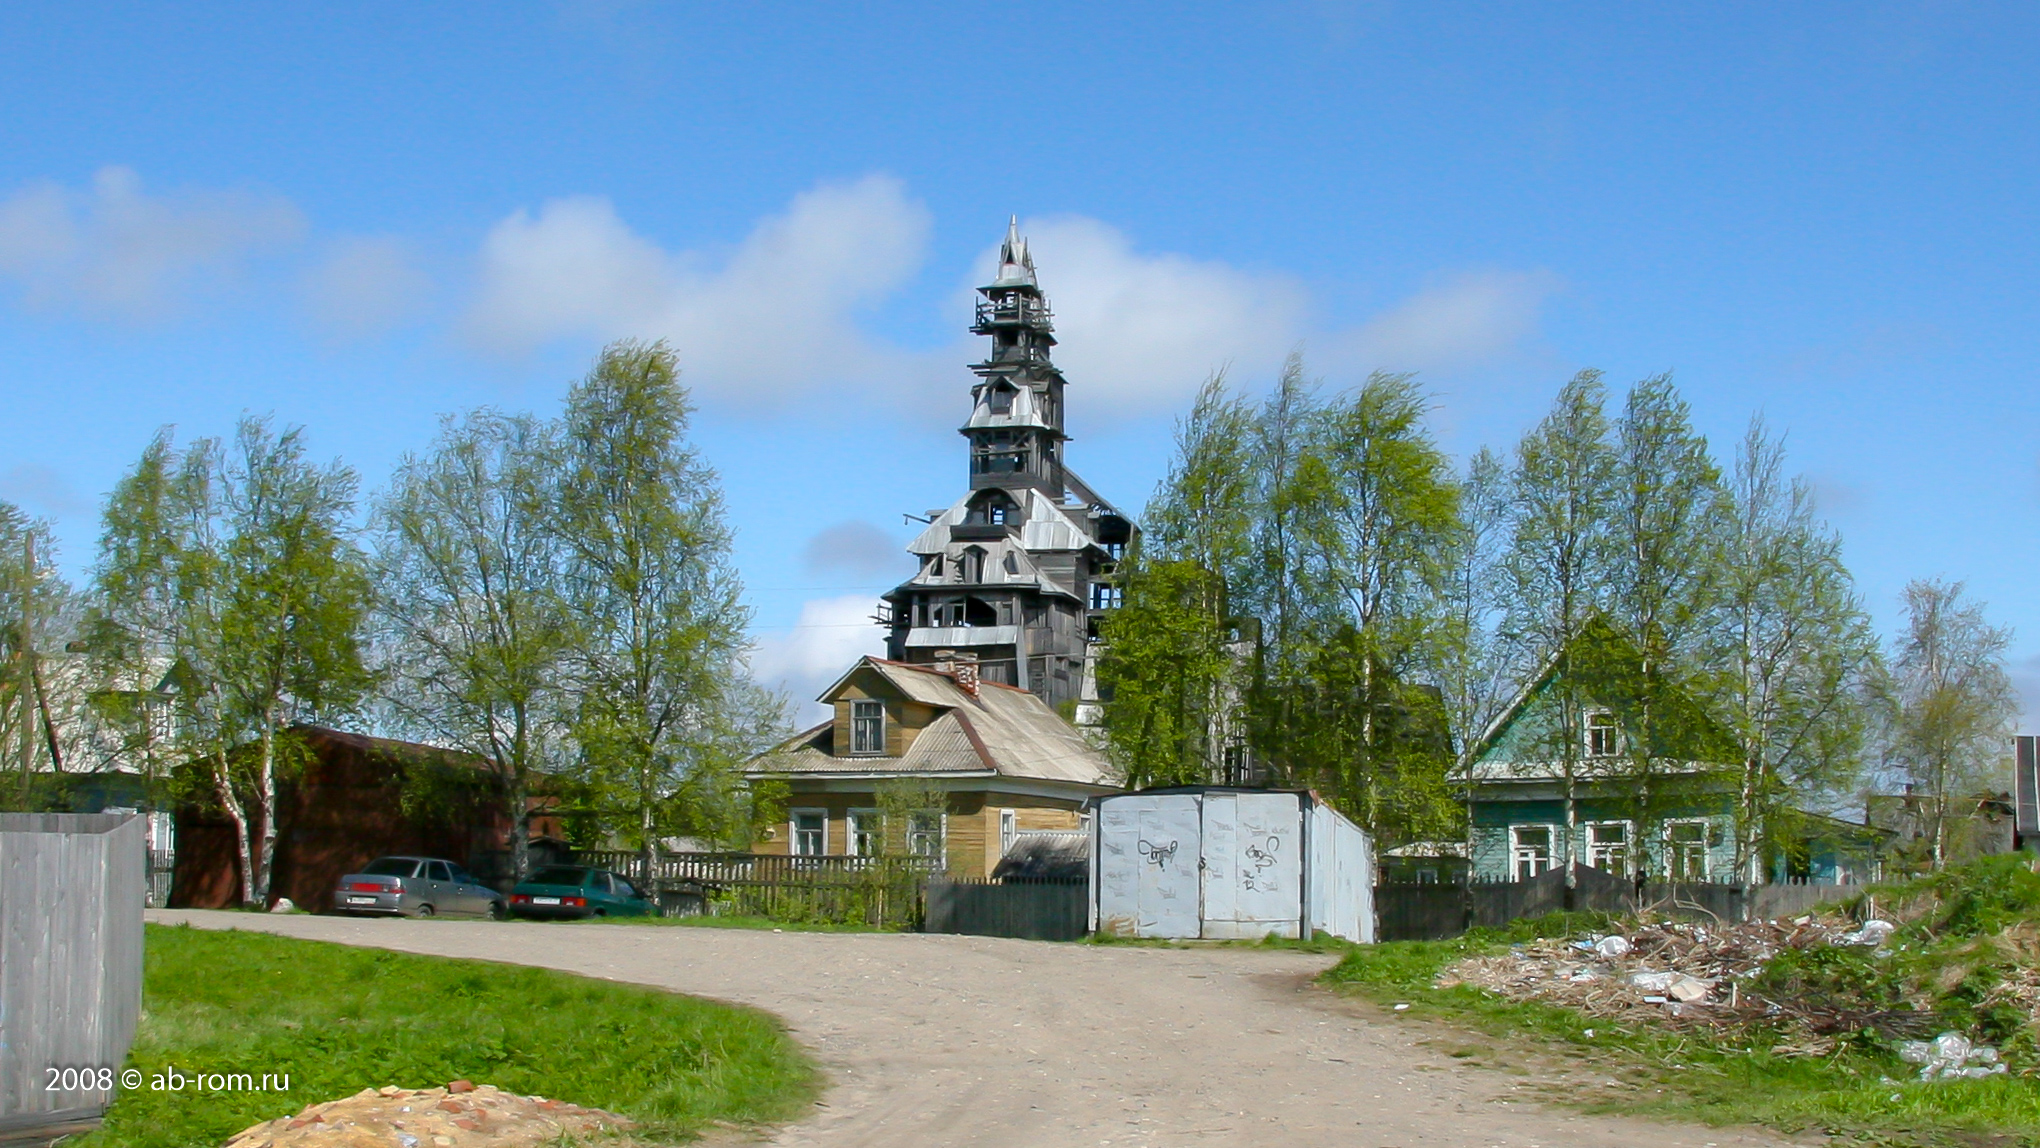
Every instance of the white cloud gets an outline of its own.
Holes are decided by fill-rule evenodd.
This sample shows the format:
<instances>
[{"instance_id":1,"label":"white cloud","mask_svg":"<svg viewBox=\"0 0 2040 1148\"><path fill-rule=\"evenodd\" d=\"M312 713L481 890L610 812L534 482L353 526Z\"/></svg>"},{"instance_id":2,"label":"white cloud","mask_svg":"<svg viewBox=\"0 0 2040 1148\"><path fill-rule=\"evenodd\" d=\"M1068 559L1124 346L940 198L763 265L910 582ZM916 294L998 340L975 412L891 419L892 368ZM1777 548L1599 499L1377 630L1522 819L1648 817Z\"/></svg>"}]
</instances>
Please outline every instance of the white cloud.
<instances>
[{"instance_id":1,"label":"white cloud","mask_svg":"<svg viewBox=\"0 0 2040 1148\"><path fill-rule=\"evenodd\" d=\"M1090 218L1065 216L1027 223L1023 228L1056 317L1057 363L1081 391L1084 407L1127 413L1173 408L1194 392L1212 371L1230 364L1245 376L1268 372L1302 336L1309 307L1307 292L1290 276L1246 272L1217 261L1198 260L1177 254L1137 252L1127 234ZM979 257L973 283L984 283L993 272L998 247L994 243Z\"/></svg>"},{"instance_id":2,"label":"white cloud","mask_svg":"<svg viewBox=\"0 0 2040 1148\"><path fill-rule=\"evenodd\" d=\"M396 238L357 236L339 238L328 243L321 259L306 272L302 285L306 307L314 321L331 335L348 338L366 338L400 327L417 314L433 286L428 276L418 268L407 244Z\"/></svg>"},{"instance_id":3,"label":"white cloud","mask_svg":"<svg viewBox=\"0 0 2040 1148\"><path fill-rule=\"evenodd\" d=\"M673 344L696 394L729 405L769 409L798 394L846 382L866 395L889 395L932 414L929 398L952 394L969 380L962 367L980 352L965 336L937 351L910 351L865 331L860 312L898 292L921 268L930 220L896 179L874 176L806 191L724 255L666 249L630 228L605 197L562 198L500 220L481 246L475 295L464 324L472 342L496 353L520 354L557 339L665 338ZM1368 367L1449 372L1509 357L1535 334L1541 305L1557 286L1548 273L1473 271L1445 279L1359 327L1326 331L1312 323L1311 293L1291 275L1244 270L1219 261L1140 251L1127 233L1094 218L1063 216L1027 222L1026 233L1057 318L1058 360L1091 412L1137 415L1176 410L1213 370L1229 366L1244 383L1269 376L1284 354L1306 339L1332 349L1331 358ZM968 319L969 284L944 302L960 329ZM980 250L970 285L991 274L997 240Z\"/></svg>"},{"instance_id":4,"label":"white cloud","mask_svg":"<svg viewBox=\"0 0 2040 1148\"><path fill-rule=\"evenodd\" d=\"M879 602L870 595L850 595L804 602L796 624L787 628L760 628L749 662L757 681L786 690L792 697L804 722L815 720L821 708L813 703L814 697L863 655L884 653L884 632L871 620Z\"/></svg>"},{"instance_id":5,"label":"white cloud","mask_svg":"<svg viewBox=\"0 0 2040 1148\"><path fill-rule=\"evenodd\" d=\"M664 337L675 346L697 394L757 406L843 378L877 382L896 372L909 357L866 336L854 322L857 311L894 293L920 267L929 224L925 209L908 199L898 180L873 175L852 183L824 185L797 196L784 214L765 219L724 259L697 252L670 253L629 229L606 198L586 197L550 201L534 216L522 210L497 224L482 245L477 296L466 323L470 337L486 348L516 353L562 337Z\"/></svg>"},{"instance_id":6,"label":"white cloud","mask_svg":"<svg viewBox=\"0 0 2040 1148\"><path fill-rule=\"evenodd\" d=\"M234 191L188 191L159 196L146 193L133 170L112 166L98 171L89 189L73 191L48 180L30 184L0 202L0 277L18 283L29 306L134 322L158 320L175 313L189 296L207 292L231 281L251 257L291 245L304 229L303 219L291 202L276 196Z\"/></svg>"},{"instance_id":7,"label":"white cloud","mask_svg":"<svg viewBox=\"0 0 2040 1148\"><path fill-rule=\"evenodd\" d=\"M1453 275L1333 340L1340 353L1368 370L1448 371L1479 366L1515 353L1537 332L1542 304L1559 288L1556 278L1547 273L1487 270Z\"/></svg>"}]
</instances>

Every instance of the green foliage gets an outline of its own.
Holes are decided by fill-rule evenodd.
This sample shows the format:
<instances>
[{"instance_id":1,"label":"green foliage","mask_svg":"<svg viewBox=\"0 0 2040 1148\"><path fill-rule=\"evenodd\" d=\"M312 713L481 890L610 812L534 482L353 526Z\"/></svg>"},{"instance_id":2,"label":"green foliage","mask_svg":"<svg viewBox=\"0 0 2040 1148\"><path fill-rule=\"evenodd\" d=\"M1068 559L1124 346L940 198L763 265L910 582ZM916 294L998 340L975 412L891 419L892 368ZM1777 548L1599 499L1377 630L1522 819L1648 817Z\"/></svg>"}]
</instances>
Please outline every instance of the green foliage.
<instances>
[{"instance_id":1,"label":"green foliage","mask_svg":"<svg viewBox=\"0 0 2040 1148\"><path fill-rule=\"evenodd\" d=\"M102 712L129 723L123 739L143 745L148 760L197 760L206 768L185 774L233 818L238 831L244 901L266 902L279 777L294 761L277 755L278 737L292 725L350 714L374 685L362 657L373 583L350 529L358 478L338 461L321 468L308 461L301 428L275 431L262 419L243 419L232 446L202 438L179 453L166 433L158 435L109 500L94 588L97 600L88 645L116 700ZM170 755L156 753L158 735L168 735ZM259 747L252 755L231 752L249 742Z\"/></svg>"},{"instance_id":2,"label":"green foliage","mask_svg":"<svg viewBox=\"0 0 2040 1148\"><path fill-rule=\"evenodd\" d=\"M745 756L774 742L784 733L783 701L752 684L742 662L750 616L730 554L731 543L717 477L686 440L690 409L673 354L664 344L611 344L569 396L561 436L561 468L553 528L564 552L571 615L577 639L571 727L584 774L627 819L615 827L641 848L668 832L728 839L746 835L738 768Z\"/></svg>"},{"instance_id":3,"label":"green foliage","mask_svg":"<svg viewBox=\"0 0 2040 1148\"><path fill-rule=\"evenodd\" d=\"M761 1013L655 990L508 965L413 956L247 933L149 926L143 1020L127 1064L151 1077L165 1070L289 1074L289 1092L122 1091L101 1129L80 1142L93 1148L174 1148L222 1141L246 1126L375 1086L426 1088L460 1078L613 1110L642 1121L648 1139L683 1138L717 1121L752 1123L786 1118L818 1092L820 1075L775 1021Z\"/></svg>"},{"instance_id":4,"label":"green foliage","mask_svg":"<svg viewBox=\"0 0 2040 1148\"><path fill-rule=\"evenodd\" d=\"M1137 788L1203 782L1222 766L1223 733L1234 697L1230 685L1239 670L1221 608L1213 610L1212 603L1224 601L1219 576L1189 561L1152 561L1138 555L1125 576L1123 605L1105 620L1107 650L1099 669L1101 684L1111 698L1106 715L1110 754L1126 786Z\"/></svg>"}]
</instances>

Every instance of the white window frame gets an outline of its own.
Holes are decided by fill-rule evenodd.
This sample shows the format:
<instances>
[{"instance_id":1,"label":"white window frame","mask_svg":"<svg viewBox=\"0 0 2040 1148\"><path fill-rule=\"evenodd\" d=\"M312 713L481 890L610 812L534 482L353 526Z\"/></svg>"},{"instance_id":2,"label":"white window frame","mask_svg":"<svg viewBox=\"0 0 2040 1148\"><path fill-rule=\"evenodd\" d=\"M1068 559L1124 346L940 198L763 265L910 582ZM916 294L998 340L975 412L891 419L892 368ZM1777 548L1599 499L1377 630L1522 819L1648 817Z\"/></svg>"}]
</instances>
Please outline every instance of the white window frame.
<instances>
[{"instance_id":1,"label":"white window frame","mask_svg":"<svg viewBox=\"0 0 2040 1148\"><path fill-rule=\"evenodd\" d=\"M1711 823L1705 818L1666 819L1662 828L1662 842L1664 850L1664 872L1668 881L1707 882L1711 877L1710 849L1709 840L1712 829ZM1700 830L1698 845L1699 872L1697 877L1691 875L1679 876L1678 860L1672 835L1674 827L1695 826Z\"/></svg>"},{"instance_id":2,"label":"white window frame","mask_svg":"<svg viewBox=\"0 0 2040 1148\"><path fill-rule=\"evenodd\" d=\"M931 857L939 861L946 860L946 843L947 813L942 811L926 810L907 813L906 841L909 855ZM935 817L935 825L932 851L922 848L928 839L927 831L916 826L915 821L931 814Z\"/></svg>"},{"instance_id":3,"label":"white window frame","mask_svg":"<svg viewBox=\"0 0 2040 1148\"><path fill-rule=\"evenodd\" d=\"M1596 708L1585 711L1583 718L1583 746L1589 758L1606 758L1620 756L1623 751L1623 736L1621 728L1612 710L1605 708ZM1608 749L1595 748L1595 735L1603 730L1608 731ZM1607 725L1597 727L1594 722L1598 718L1606 719Z\"/></svg>"},{"instance_id":4,"label":"white window frame","mask_svg":"<svg viewBox=\"0 0 2040 1148\"><path fill-rule=\"evenodd\" d=\"M999 824L1000 858L1006 857L1017 839L1018 830L1017 823L1017 810L1010 808L999 808Z\"/></svg>"},{"instance_id":5,"label":"white window frame","mask_svg":"<svg viewBox=\"0 0 2040 1148\"><path fill-rule=\"evenodd\" d=\"M1560 850L1561 827L1553 824L1525 823L1509 826L1510 858L1509 872L1514 880L1526 880L1557 867ZM1526 830L1540 830L1546 832L1546 838L1543 867L1527 875L1522 872L1522 865L1525 858L1525 848L1521 843L1521 833Z\"/></svg>"},{"instance_id":6,"label":"white window frame","mask_svg":"<svg viewBox=\"0 0 2040 1148\"><path fill-rule=\"evenodd\" d=\"M1629 875L1633 863L1636 840L1634 822L1627 820L1611 819L1585 823L1585 862L1590 866L1623 875ZM1612 849L1596 842L1596 831L1600 829L1619 825L1623 831L1623 841ZM1602 854L1619 850L1622 863L1614 869L1597 863Z\"/></svg>"},{"instance_id":7,"label":"white window frame","mask_svg":"<svg viewBox=\"0 0 2040 1148\"><path fill-rule=\"evenodd\" d=\"M850 712L850 750L852 756L880 756L885 754L887 738L887 717L883 703L873 699L854 699L849 702ZM861 723L870 720L868 716L861 716L860 707L875 708L877 720L877 748L861 747L859 741Z\"/></svg>"},{"instance_id":8,"label":"white window frame","mask_svg":"<svg viewBox=\"0 0 2040 1148\"><path fill-rule=\"evenodd\" d=\"M789 808L789 853L794 856L828 856L829 818L827 809L817 807ZM803 851L800 823L801 818L807 814L820 818L820 828L817 851L811 853Z\"/></svg>"},{"instance_id":9,"label":"white window frame","mask_svg":"<svg viewBox=\"0 0 2040 1148\"><path fill-rule=\"evenodd\" d=\"M883 852L883 815L877 808L854 808L847 811L845 821L845 856L876 856ZM860 838L868 838L869 850Z\"/></svg>"}]
</instances>

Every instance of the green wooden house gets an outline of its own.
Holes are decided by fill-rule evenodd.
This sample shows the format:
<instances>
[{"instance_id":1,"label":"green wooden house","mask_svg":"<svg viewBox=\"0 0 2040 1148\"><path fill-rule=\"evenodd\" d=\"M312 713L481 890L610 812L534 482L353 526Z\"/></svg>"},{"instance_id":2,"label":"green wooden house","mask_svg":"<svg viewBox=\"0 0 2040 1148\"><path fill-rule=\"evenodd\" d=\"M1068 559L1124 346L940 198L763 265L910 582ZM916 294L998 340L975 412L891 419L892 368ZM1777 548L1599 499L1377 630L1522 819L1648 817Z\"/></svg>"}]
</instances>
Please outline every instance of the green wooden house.
<instances>
[{"instance_id":1,"label":"green wooden house","mask_svg":"<svg viewBox=\"0 0 2040 1148\"><path fill-rule=\"evenodd\" d=\"M1737 774L1734 741L1679 684L1646 669L1638 649L1610 623L1597 618L1567 649L1556 655L1486 730L1462 779L1469 797L1471 872L1480 880L1525 879L1572 861L1621 875L1658 880L1709 881L1734 880Z\"/></svg>"},{"instance_id":2,"label":"green wooden house","mask_svg":"<svg viewBox=\"0 0 2040 1148\"><path fill-rule=\"evenodd\" d=\"M1471 875L1477 880L1522 880L1571 861L1625 877L1655 881L1856 883L1877 878L1889 831L1803 810L1783 810L1760 835L1764 844L1743 873L1736 870L1737 803L1740 775L1735 740L1683 684L1647 669L1638 648L1612 623L1598 617L1519 694L1484 733L1462 778L1469 804Z\"/></svg>"}]
</instances>

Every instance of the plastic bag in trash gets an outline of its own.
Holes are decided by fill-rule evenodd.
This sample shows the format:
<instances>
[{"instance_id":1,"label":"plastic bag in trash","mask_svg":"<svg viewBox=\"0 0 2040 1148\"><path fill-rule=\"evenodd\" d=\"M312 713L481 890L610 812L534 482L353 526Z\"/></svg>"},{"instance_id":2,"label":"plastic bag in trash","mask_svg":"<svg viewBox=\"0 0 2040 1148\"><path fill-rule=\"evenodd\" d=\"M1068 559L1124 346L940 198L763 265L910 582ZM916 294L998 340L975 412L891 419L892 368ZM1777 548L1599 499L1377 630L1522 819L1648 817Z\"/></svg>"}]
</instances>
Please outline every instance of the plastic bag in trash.
<instances>
[{"instance_id":1,"label":"plastic bag in trash","mask_svg":"<svg viewBox=\"0 0 2040 1148\"><path fill-rule=\"evenodd\" d=\"M1869 947L1881 947L1896 931L1896 926L1890 922L1879 919L1873 919L1865 922L1860 929L1850 932L1836 935L1833 939L1833 944L1844 945L1859 945Z\"/></svg>"},{"instance_id":2,"label":"plastic bag in trash","mask_svg":"<svg viewBox=\"0 0 2040 1148\"><path fill-rule=\"evenodd\" d=\"M1633 987L1649 992L1656 993L1665 991L1680 974L1671 972L1642 971L1630 974L1629 981Z\"/></svg>"},{"instance_id":3,"label":"plastic bag in trash","mask_svg":"<svg viewBox=\"0 0 2040 1148\"><path fill-rule=\"evenodd\" d=\"M1629 953L1632 947L1627 938L1620 935L1609 935L1599 939L1593 946L1594 951L1604 957L1611 958L1618 958Z\"/></svg>"},{"instance_id":4,"label":"plastic bag in trash","mask_svg":"<svg viewBox=\"0 0 2040 1148\"><path fill-rule=\"evenodd\" d=\"M1977 1046L1960 1033L1943 1032L1932 1041L1906 1041L1899 1046L1899 1056L1903 1061L1921 1065L1919 1077L1922 1081L1961 1079L1978 1079L2006 1072L2007 1066L2001 1062L1998 1050L1989 1046Z\"/></svg>"}]
</instances>

